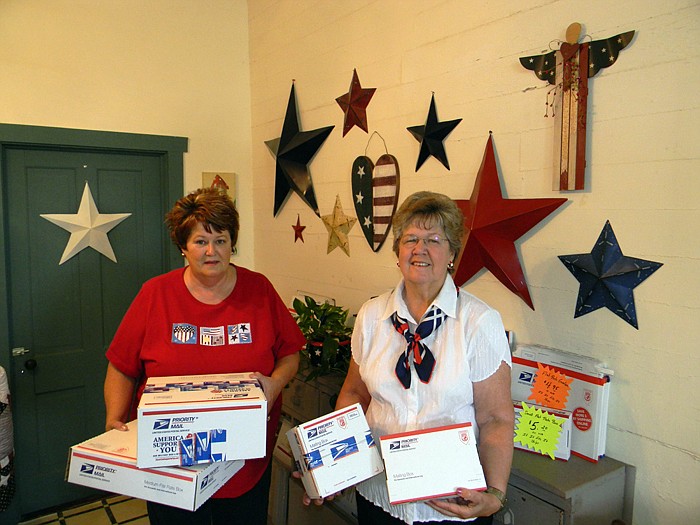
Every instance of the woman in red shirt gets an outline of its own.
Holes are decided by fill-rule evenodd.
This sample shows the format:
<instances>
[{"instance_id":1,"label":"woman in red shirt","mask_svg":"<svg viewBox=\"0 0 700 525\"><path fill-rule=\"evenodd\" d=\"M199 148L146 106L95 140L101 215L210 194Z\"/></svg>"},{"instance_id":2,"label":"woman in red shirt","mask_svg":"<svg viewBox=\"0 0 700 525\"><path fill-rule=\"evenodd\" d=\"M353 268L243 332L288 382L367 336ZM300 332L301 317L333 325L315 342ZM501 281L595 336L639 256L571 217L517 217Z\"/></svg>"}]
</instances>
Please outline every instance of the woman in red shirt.
<instances>
[{"instance_id":1,"label":"woman in red shirt","mask_svg":"<svg viewBox=\"0 0 700 525\"><path fill-rule=\"evenodd\" d=\"M299 362L299 351L306 342L295 321L268 279L261 274L230 264L230 256L237 240L239 228L238 212L228 195L214 188L202 188L178 200L166 216L171 238L187 261L187 266L156 277L146 282L128 309L107 352L109 362L104 387L106 410L106 429L128 430L126 422L135 418L135 410L147 377L247 372L260 381L268 402L267 453L264 458L247 460L243 468L208 501L194 513L148 501L150 524L222 524L227 523L266 524L270 475L270 462L281 411L281 391L296 373ZM247 334L246 338L236 337L242 327Z\"/></svg>"}]
</instances>

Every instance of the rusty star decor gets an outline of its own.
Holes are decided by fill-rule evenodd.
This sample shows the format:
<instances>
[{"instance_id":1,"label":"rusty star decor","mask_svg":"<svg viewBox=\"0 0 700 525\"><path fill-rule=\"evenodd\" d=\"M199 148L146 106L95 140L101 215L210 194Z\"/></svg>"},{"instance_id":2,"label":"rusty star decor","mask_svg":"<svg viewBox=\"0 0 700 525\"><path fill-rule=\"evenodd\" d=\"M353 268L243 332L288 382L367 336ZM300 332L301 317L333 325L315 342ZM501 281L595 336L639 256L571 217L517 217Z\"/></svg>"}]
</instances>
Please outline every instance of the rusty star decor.
<instances>
[{"instance_id":1,"label":"rusty star decor","mask_svg":"<svg viewBox=\"0 0 700 525\"><path fill-rule=\"evenodd\" d=\"M348 93L337 98L336 101L344 113L343 137L356 125L368 134L368 129L366 109L376 89L377 88L362 88L355 68Z\"/></svg>"},{"instance_id":2,"label":"rusty star decor","mask_svg":"<svg viewBox=\"0 0 700 525\"><path fill-rule=\"evenodd\" d=\"M298 213L296 225L292 225L293 230L294 228L295 237L294 242L296 243L297 240L301 240L303 244L304 241L303 236L303 232L306 227L307 226L302 226L300 223L300 217Z\"/></svg>"},{"instance_id":3,"label":"rusty star decor","mask_svg":"<svg viewBox=\"0 0 700 525\"><path fill-rule=\"evenodd\" d=\"M348 234L357 221L354 217L348 216L344 214L341 202L339 196L336 196L335 206L332 214L322 216L321 218L329 234L327 254L331 253L334 249L339 247L346 255L350 256Z\"/></svg>"},{"instance_id":4,"label":"rusty star decor","mask_svg":"<svg viewBox=\"0 0 700 525\"><path fill-rule=\"evenodd\" d=\"M502 196L492 139L490 134L470 200L455 200L465 216L465 237L463 241L464 246L457 262L454 280L460 286L485 267L505 286L524 301L530 308L535 310L532 301L514 243L518 239L539 223L568 199L562 198L522 199L506 199Z\"/></svg>"},{"instance_id":5,"label":"rusty star decor","mask_svg":"<svg viewBox=\"0 0 700 525\"><path fill-rule=\"evenodd\" d=\"M574 318L588 314L602 307L606 308L637 329L638 325L634 300L633 290L660 267L662 263L624 256L609 221L607 221L590 253L558 256L561 261L580 283Z\"/></svg>"},{"instance_id":6,"label":"rusty star decor","mask_svg":"<svg viewBox=\"0 0 700 525\"><path fill-rule=\"evenodd\" d=\"M308 165L330 133L334 126L329 126L309 131L300 131L294 83L291 89L281 137L264 142L276 160L274 208L273 214L275 217L293 190L319 217L320 214Z\"/></svg>"},{"instance_id":7,"label":"rusty star decor","mask_svg":"<svg viewBox=\"0 0 700 525\"><path fill-rule=\"evenodd\" d=\"M421 126L413 126L406 129L420 142L420 150L415 169L416 173L429 156L433 156L443 164L445 168L450 169L443 142L446 138L462 120L461 118L453 120L440 122L438 121L435 103L435 98L433 93L431 100L427 119L425 125Z\"/></svg>"}]
</instances>

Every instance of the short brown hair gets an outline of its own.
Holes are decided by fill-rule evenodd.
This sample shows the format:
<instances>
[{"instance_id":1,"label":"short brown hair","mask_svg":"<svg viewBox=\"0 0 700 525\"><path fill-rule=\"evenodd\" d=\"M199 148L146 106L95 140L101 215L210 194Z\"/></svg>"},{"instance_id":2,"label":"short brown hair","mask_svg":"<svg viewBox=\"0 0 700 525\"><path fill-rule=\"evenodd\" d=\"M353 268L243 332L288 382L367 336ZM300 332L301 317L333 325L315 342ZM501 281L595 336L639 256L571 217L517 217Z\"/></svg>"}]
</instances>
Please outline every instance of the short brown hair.
<instances>
[{"instance_id":1,"label":"short brown hair","mask_svg":"<svg viewBox=\"0 0 700 525\"><path fill-rule=\"evenodd\" d=\"M165 217L165 222L169 229L171 239L180 249L184 249L191 233L197 223L202 223L206 231L211 233L212 229L218 232L229 231L233 249L236 245L239 228L239 215L233 202L228 194L220 189L207 187L198 189L179 199Z\"/></svg>"},{"instance_id":2,"label":"short brown hair","mask_svg":"<svg viewBox=\"0 0 700 525\"><path fill-rule=\"evenodd\" d=\"M443 228L451 249L456 256L460 254L462 238L464 233L464 217L460 209L452 199L443 194L426 191L422 191L411 194L406 198L397 211L392 221L392 227L394 235L393 250L398 257L399 243L405 229L413 224L423 227L429 228L437 224Z\"/></svg>"}]
</instances>

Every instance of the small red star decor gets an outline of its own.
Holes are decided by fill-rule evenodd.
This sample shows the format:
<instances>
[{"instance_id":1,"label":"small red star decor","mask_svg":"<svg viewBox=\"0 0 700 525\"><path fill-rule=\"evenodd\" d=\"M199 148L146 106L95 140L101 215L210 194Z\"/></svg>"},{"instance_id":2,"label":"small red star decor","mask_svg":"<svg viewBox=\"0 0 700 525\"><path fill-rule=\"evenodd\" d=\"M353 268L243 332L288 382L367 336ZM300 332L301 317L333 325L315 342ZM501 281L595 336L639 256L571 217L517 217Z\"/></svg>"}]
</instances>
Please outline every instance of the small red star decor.
<instances>
[{"instance_id":1,"label":"small red star decor","mask_svg":"<svg viewBox=\"0 0 700 525\"><path fill-rule=\"evenodd\" d=\"M454 277L455 282L460 285L465 283L485 266L501 283L518 296L534 311L534 308L519 260L514 242L535 226L568 199L562 198L522 199L503 199L491 135L490 135L470 200L454 200L465 215L465 237L463 241L464 246L458 262Z\"/></svg>"},{"instance_id":2,"label":"small red star decor","mask_svg":"<svg viewBox=\"0 0 700 525\"><path fill-rule=\"evenodd\" d=\"M343 131L343 137L356 125L367 133L368 131L366 108L375 92L376 88L362 88L355 68L354 70L349 92L337 98L336 101L343 111L345 115Z\"/></svg>"},{"instance_id":3,"label":"small red star decor","mask_svg":"<svg viewBox=\"0 0 700 525\"><path fill-rule=\"evenodd\" d=\"M221 176L217 174L214 178L210 186L212 188L217 188L225 193L227 193L229 189L228 185Z\"/></svg>"},{"instance_id":4,"label":"small red star decor","mask_svg":"<svg viewBox=\"0 0 700 525\"><path fill-rule=\"evenodd\" d=\"M295 237L294 242L296 243L297 240L302 240L300 241L304 242L303 235L303 230L307 227L300 224L300 218L298 213L298 215L296 225L292 225L292 229L293 228L295 233Z\"/></svg>"}]
</instances>

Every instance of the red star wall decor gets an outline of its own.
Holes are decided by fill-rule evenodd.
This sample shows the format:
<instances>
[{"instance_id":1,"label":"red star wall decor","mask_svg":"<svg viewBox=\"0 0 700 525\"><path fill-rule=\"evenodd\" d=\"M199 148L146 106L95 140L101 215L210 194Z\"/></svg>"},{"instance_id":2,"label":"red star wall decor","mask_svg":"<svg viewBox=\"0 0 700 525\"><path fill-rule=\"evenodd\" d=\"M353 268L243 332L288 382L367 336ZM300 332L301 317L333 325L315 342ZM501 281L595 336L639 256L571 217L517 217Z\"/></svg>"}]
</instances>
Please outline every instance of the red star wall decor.
<instances>
[{"instance_id":1,"label":"red star wall decor","mask_svg":"<svg viewBox=\"0 0 700 525\"><path fill-rule=\"evenodd\" d=\"M296 243L297 240L301 240L303 244L304 241L303 236L303 230L307 227L300 224L300 218L298 213L298 215L296 225L292 225L292 229L293 228L295 233L295 237L294 242Z\"/></svg>"},{"instance_id":2,"label":"red star wall decor","mask_svg":"<svg viewBox=\"0 0 700 525\"><path fill-rule=\"evenodd\" d=\"M485 266L501 283L518 296L534 311L534 308L519 260L514 242L540 222L568 199L562 198L522 199L504 199L501 190L492 139L490 134L470 200L454 200L465 215L465 237L454 277L455 282L460 286L465 283Z\"/></svg>"},{"instance_id":3,"label":"red star wall decor","mask_svg":"<svg viewBox=\"0 0 700 525\"><path fill-rule=\"evenodd\" d=\"M362 88L355 68L350 86L349 92L337 98L336 101L343 111L345 115L343 131L343 137L356 125L367 133L368 131L366 108L375 92L376 88Z\"/></svg>"}]
</instances>

